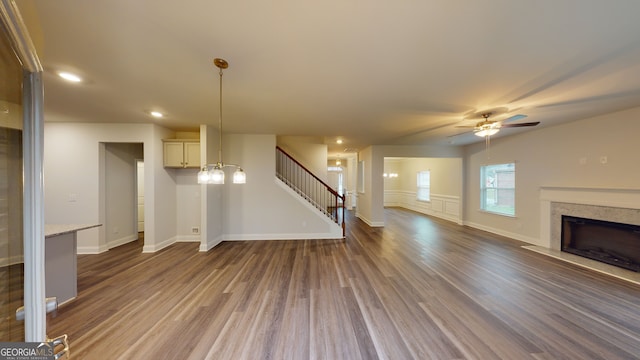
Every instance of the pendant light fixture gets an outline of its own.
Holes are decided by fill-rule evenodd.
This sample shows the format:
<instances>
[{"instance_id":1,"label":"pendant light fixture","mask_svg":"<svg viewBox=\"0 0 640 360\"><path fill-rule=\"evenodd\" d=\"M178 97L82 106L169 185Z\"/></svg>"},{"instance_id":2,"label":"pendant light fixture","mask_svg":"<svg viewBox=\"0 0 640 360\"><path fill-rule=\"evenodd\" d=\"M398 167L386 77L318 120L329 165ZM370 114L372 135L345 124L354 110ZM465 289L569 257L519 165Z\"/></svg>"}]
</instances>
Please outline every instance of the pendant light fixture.
<instances>
[{"instance_id":1,"label":"pendant light fixture","mask_svg":"<svg viewBox=\"0 0 640 360\"><path fill-rule=\"evenodd\" d=\"M220 87L219 92L219 101L220 105L219 110L219 135L218 162L214 164L208 164L203 166L201 171L198 174L198 184L224 184L225 173L224 170L225 167L234 167L236 169L233 175L233 184L242 184L246 183L246 174L240 166L235 164L224 164L222 156L222 92L223 88L222 85L223 69L228 68L228 63L226 60L219 58L215 58L214 61L215 66L219 68L219 83Z\"/></svg>"}]
</instances>

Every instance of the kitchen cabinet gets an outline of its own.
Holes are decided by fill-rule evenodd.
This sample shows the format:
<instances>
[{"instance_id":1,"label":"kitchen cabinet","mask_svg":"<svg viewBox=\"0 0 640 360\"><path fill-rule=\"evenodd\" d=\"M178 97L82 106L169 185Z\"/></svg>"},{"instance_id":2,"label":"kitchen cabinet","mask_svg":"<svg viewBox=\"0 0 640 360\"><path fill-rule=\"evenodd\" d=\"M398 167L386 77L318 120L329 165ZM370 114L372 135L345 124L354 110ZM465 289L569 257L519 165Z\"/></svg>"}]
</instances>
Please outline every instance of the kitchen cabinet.
<instances>
[{"instance_id":1,"label":"kitchen cabinet","mask_svg":"<svg viewBox=\"0 0 640 360\"><path fill-rule=\"evenodd\" d=\"M200 168L200 144L198 139L190 140L168 139L163 141L164 149L164 167L177 168Z\"/></svg>"}]
</instances>

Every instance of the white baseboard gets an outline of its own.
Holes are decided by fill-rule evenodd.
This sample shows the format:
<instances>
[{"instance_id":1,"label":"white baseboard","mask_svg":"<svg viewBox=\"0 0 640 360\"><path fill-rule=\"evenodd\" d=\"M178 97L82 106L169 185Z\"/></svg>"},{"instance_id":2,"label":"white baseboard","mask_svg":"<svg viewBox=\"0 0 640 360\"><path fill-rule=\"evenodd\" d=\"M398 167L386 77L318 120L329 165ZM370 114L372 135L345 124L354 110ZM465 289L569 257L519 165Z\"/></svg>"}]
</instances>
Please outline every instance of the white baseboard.
<instances>
[{"instance_id":1,"label":"white baseboard","mask_svg":"<svg viewBox=\"0 0 640 360\"><path fill-rule=\"evenodd\" d=\"M176 242L176 238L175 236L159 243L153 244L145 244L143 248L143 253L153 253L163 249L175 243Z\"/></svg>"},{"instance_id":2,"label":"white baseboard","mask_svg":"<svg viewBox=\"0 0 640 360\"><path fill-rule=\"evenodd\" d=\"M219 236L217 237L211 241L207 242L201 242L199 250L201 252L206 252L210 250L216 246L224 240L221 238L223 237Z\"/></svg>"},{"instance_id":3,"label":"white baseboard","mask_svg":"<svg viewBox=\"0 0 640 360\"><path fill-rule=\"evenodd\" d=\"M199 242L201 241L200 236L201 235L177 235L176 240L176 242Z\"/></svg>"},{"instance_id":4,"label":"white baseboard","mask_svg":"<svg viewBox=\"0 0 640 360\"><path fill-rule=\"evenodd\" d=\"M103 246L78 246L77 249L77 254L99 254L107 251L110 249L105 245Z\"/></svg>"},{"instance_id":5,"label":"white baseboard","mask_svg":"<svg viewBox=\"0 0 640 360\"><path fill-rule=\"evenodd\" d=\"M464 222L463 226L464 225L495 234L516 240L539 246L543 246L540 239L524 236L520 234L509 232L499 229L472 222Z\"/></svg>"},{"instance_id":6,"label":"white baseboard","mask_svg":"<svg viewBox=\"0 0 640 360\"><path fill-rule=\"evenodd\" d=\"M356 213L355 215L369 226L372 227L384 227L384 222L374 222L368 219L361 214L357 212Z\"/></svg>"},{"instance_id":7,"label":"white baseboard","mask_svg":"<svg viewBox=\"0 0 640 360\"><path fill-rule=\"evenodd\" d=\"M110 241L107 245L108 249L110 249L129 243L138 239L138 234L133 234L135 235L130 235L122 238Z\"/></svg>"},{"instance_id":8,"label":"white baseboard","mask_svg":"<svg viewBox=\"0 0 640 360\"><path fill-rule=\"evenodd\" d=\"M224 241L241 241L264 240L302 240L325 239L343 239L342 228L336 224L336 231L325 233L290 233L286 234L282 233L274 234L226 234L222 237Z\"/></svg>"}]
</instances>

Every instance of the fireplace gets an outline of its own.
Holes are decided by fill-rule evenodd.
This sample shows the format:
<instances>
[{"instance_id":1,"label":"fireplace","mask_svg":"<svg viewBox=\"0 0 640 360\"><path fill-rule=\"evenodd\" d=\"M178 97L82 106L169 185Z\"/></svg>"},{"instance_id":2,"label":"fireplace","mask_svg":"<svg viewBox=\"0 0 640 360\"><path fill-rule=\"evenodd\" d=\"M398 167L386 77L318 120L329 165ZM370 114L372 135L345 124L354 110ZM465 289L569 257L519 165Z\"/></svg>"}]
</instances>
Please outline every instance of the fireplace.
<instances>
[{"instance_id":1,"label":"fireplace","mask_svg":"<svg viewBox=\"0 0 640 360\"><path fill-rule=\"evenodd\" d=\"M561 250L570 253L606 263L637 272L640 272L640 225L634 225L572 216L562 215L561 236Z\"/></svg>"}]
</instances>

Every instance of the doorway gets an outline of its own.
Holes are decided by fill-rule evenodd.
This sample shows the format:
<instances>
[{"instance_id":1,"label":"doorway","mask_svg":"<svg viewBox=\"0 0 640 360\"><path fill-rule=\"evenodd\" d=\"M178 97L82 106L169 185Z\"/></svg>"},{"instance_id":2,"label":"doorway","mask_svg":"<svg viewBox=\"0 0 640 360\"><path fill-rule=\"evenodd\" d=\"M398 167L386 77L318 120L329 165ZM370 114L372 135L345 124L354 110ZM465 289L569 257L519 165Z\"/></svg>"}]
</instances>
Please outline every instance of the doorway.
<instances>
[{"instance_id":1,"label":"doorway","mask_svg":"<svg viewBox=\"0 0 640 360\"><path fill-rule=\"evenodd\" d=\"M137 216L137 221L138 241L140 245L144 245L144 160L138 159L136 162L136 188L137 210L136 214Z\"/></svg>"},{"instance_id":2,"label":"doorway","mask_svg":"<svg viewBox=\"0 0 640 360\"><path fill-rule=\"evenodd\" d=\"M139 219L144 220L144 209L139 217L139 195L144 195L144 186L140 187L139 179L144 181L144 176L139 173L144 171L143 162L143 143L103 143L104 149L104 170L102 178L104 185L104 222L106 247L109 249L135 241L139 239Z\"/></svg>"}]
</instances>

